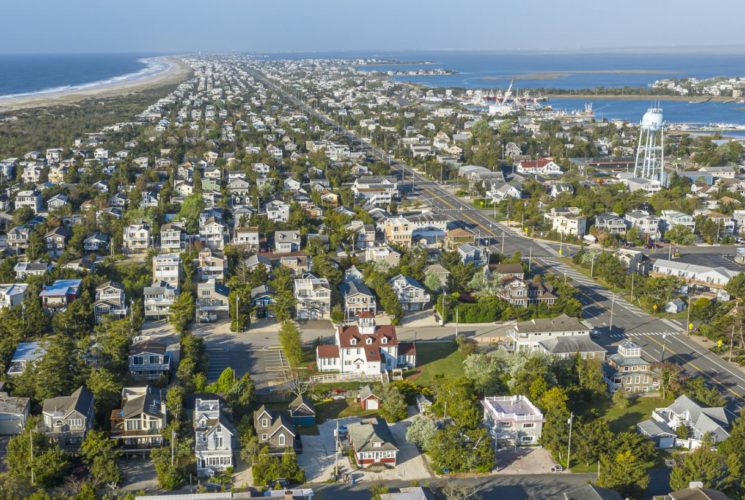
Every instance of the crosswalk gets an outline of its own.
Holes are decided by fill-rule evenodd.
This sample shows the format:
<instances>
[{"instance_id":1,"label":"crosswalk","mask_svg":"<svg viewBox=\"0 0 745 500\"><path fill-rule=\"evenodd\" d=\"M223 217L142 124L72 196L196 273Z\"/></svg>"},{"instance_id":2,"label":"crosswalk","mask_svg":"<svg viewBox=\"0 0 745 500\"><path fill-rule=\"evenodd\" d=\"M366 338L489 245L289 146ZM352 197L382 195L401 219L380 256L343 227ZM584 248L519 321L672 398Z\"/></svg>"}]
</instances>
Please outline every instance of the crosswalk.
<instances>
[{"instance_id":1,"label":"crosswalk","mask_svg":"<svg viewBox=\"0 0 745 500\"><path fill-rule=\"evenodd\" d=\"M680 335L681 332L671 331L659 331L655 332L635 332L613 333L608 335L609 338L618 339L637 337L662 336L673 336Z\"/></svg>"},{"instance_id":2,"label":"crosswalk","mask_svg":"<svg viewBox=\"0 0 745 500\"><path fill-rule=\"evenodd\" d=\"M209 360L207 376L208 381L214 381L218 379L223 370L231 365L231 354L227 349L222 347L216 348L209 347L207 350Z\"/></svg>"}]
</instances>

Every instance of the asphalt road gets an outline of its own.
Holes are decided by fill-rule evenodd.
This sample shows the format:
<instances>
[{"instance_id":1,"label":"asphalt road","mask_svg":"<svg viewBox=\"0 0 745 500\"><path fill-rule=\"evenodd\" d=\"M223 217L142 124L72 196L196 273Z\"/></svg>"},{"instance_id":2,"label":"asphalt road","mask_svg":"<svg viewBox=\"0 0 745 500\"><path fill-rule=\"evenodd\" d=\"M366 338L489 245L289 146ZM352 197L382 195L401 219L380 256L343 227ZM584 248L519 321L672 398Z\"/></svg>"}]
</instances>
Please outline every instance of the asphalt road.
<instances>
[{"instance_id":1,"label":"asphalt road","mask_svg":"<svg viewBox=\"0 0 745 500\"><path fill-rule=\"evenodd\" d=\"M599 342L607 347L615 346L624 338L631 338L642 347L649 356L667 360L678 364L691 376L703 376L709 384L716 386L730 402L729 408L735 412L745 405L745 374L740 368L704 350L686 336L684 326L678 322L656 318L621 299L613 300L611 292L558 261L557 244L535 241L513 232L509 229L450 193L440 184L424 177L409 166L395 159L380 148L363 141L352 131L342 127L336 122L316 109L310 107L258 72L254 72L255 77L281 94L299 108L316 117L361 150L366 150L381 161L388 162L394 171L398 171L403 182L412 181L415 196L422 196L434 209L459 213L459 219L484 235L499 239L505 254L511 254L519 250L522 255L533 258L548 271L558 275L566 275L581 292L586 302L582 318L600 331Z\"/></svg>"}]
</instances>

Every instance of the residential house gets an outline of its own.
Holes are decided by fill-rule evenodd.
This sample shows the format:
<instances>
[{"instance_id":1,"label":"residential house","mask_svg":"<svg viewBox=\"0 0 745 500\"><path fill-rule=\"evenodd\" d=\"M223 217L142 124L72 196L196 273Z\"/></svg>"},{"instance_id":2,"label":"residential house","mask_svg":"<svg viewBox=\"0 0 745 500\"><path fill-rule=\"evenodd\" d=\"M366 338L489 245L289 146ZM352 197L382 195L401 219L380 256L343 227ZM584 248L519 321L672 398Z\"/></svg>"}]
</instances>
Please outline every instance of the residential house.
<instances>
[{"instance_id":1,"label":"residential house","mask_svg":"<svg viewBox=\"0 0 745 500\"><path fill-rule=\"evenodd\" d=\"M4 436L21 434L25 428L28 419L30 406L30 398L26 397L17 397L9 396L7 392L2 391L0 394L0 435Z\"/></svg>"},{"instance_id":2,"label":"residential house","mask_svg":"<svg viewBox=\"0 0 745 500\"><path fill-rule=\"evenodd\" d=\"M624 219L614 212L607 212L596 215L594 227L598 230L613 235L623 235L626 231L626 223Z\"/></svg>"},{"instance_id":3,"label":"residential house","mask_svg":"<svg viewBox=\"0 0 745 500\"><path fill-rule=\"evenodd\" d=\"M283 412L270 410L263 404L259 409L254 412L254 428L256 432L260 446L268 446L270 454L283 454L293 451L299 447L299 438L289 416Z\"/></svg>"},{"instance_id":4,"label":"residential house","mask_svg":"<svg viewBox=\"0 0 745 500\"><path fill-rule=\"evenodd\" d=\"M351 423L348 427L349 440L358 466L362 468L373 465L383 465L394 468L397 464L397 457L399 450L387 423L382 418L375 418L370 420Z\"/></svg>"},{"instance_id":5,"label":"residential house","mask_svg":"<svg viewBox=\"0 0 745 500\"><path fill-rule=\"evenodd\" d=\"M213 278L216 282L220 283L224 282L227 269L227 259L223 256L215 252L208 248L207 248L199 252L198 257L198 267L199 279L202 281L207 281Z\"/></svg>"},{"instance_id":6,"label":"residential house","mask_svg":"<svg viewBox=\"0 0 745 500\"><path fill-rule=\"evenodd\" d=\"M152 261L152 275L154 283L165 283L170 287L178 290L180 285L181 269L180 254L176 253L169 253L167 254L161 254L153 256Z\"/></svg>"},{"instance_id":7,"label":"residential house","mask_svg":"<svg viewBox=\"0 0 745 500\"><path fill-rule=\"evenodd\" d=\"M621 390L630 393L652 392L658 390L660 386L660 375L653 365L653 361L646 359L640 347L630 340L624 340L619 346L616 354L609 356L605 368L605 376L610 392Z\"/></svg>"},{"instance_id":8,"label":"residential house","mask_svg":"<svg viewBox=\"0 0 745 500\"><path fill-rule=\"evenodd\" d=\"M585 217L580 214L580 209L575 207L567 208L552 208L549 213L544 214L545 219L550 222L551 230L562 235L569 235L582 238L586 233L586 228L587 222Z\"/></svg>"},{"instance_id":9,"label":"residential house","mask_svg":"<svg viewBox=\"0 0 745 500\"><path fill-rule=\"evenodd\" d=\"M123 242L124 249L129 253L142 253L147 252L151 245L151 231L150 226L146 223L130 224L124 229Z\"/></svg>"},{"instance_id":10,"label":"residential house","mask_svg":"<svg viewBox=\"0 0 745 500\"><path fill-rule=\"evenodd\" d=\"M21 305L27 295L28 285L24 283L16 283L12 284L0 284L0 309L12 308Z\"/></svg>"},{"instance_id":11,"label":"residential house","mask_svg":"<svg viewBox=\"0 0 745 500\"><path fill-rule=\"evenodd\" d=\"M476 244L476 235L469 229L461 227L457 227L448 231L444 240L445 248L449 250L456 250L461 246L467 244L472 246Z\"/></svg>"},{"instance_id":12,"label":"residential house","mask_svg":"<svg viewBox=\"0 0 745 500\"><path fill-rule=\"evenodd\" d=\"M376 315L376 302L375 297L368 287L361 280L355 279L347 279L339 287L344 309L345 317L348 319L358 316L361 312L366 312Z\"/></svg>"},{"instance_id":13,"label":"residential house","mask_svg":"<svg viewBox=\"0 0 745 500\"><path fill-rule=\"evenodd\" d=\"M104 316L110 316L119 319L126 317L128 312L124 287L120 282L108 281L96 287L96 299L94 305L94 314L97 322L101 320Z\"/></svg>"},{"instance_id":14,"label":"residential house","mask_svg":"<svg viewBox=\"0 0 745 500\"><path fill-rule=\"evenodd\" d=\"M405 247L410 247L412 243L413 227L407 219L401 216L395 216L387 219L384 223L384 231L386 242L390 244Z\"/></svg>"},{"instance_id":15,"label":"residential house","mask_svg":"<svg viewBox=\"0 0 745 500\"><path fill-rule=\"evenodd\" d=\"M200 219L199 233L200 237L207 247L213 250L222 251L227 240L227 229L225 224L213 217L210 217L203 222Z\"/></svg>"},{"instance_id":16,"label":"residential house","mask_svg":"<svg viewBox=\"0 0 745 500\"><path fill-rule=\"evenodd\" d=\"M167 414L164 390L149 385L142 387L126 387L122 388L121 407L113 410L110 418L111 438L121 442L125 448L145 450L162 445L163 441L162 432L167 423Z\"/></svg>"},{"instance_id":17,"label":"residential house","mask_svg":"<svg viewBox=\"0 0 745 500\"><path fill-rule=\"evenodd\" d=\"M181 252L184 248L184 238L185 230L180 224L173 223L161 225L160 234L160 247L161 251L170 253L174 252L176 253Z\"/></svg>"},{"instance_id":18,"label":"residential house","mask_svg":"<svg viewBox=\"0 0 745 500\"><path fill-rule=\"evenodd\" d=\"M147 318L168 318L170 313L170 308L176 300L177 290L169 286L166 282L161 282L144 288L144 316Z\"/></svg>"},{"instance_id":19,"label":"residential house","mask_svg":"<svg viewBox=\"0 0 745 500\"><path fill-rule=\"evenodd\" d=\"M23 373L27 367L41 359L46 353L46 348L40 341L33 341L31 342L20 342L17 346L11 359L7 373L11 377L19 375Z\"/></svg>"},{"instance_id":20,"label":"residential house","mask_svg":"<svg viewBox=\"0 0 745 500\"><path fill-rule=\"evenodd\" d=\"M552 286L540 280L526 280L519 278L507 276L501 279L494 295L516 307L526 307L529 305L538 304L553 305L557 299Z\"/></svg>"},{"instance_id":21,"label":"residential house","mask_svg":"<svg viewBox=\"0 0 745 500\"><path fill-rule=\"evenodd\" d=\"M400 343L397 338L395 327L391 325L377 326L372 314L363 312L358 316L356 324L338 327L336 332L334 345L318 345L316 352L316 363L319 371L337 371L343 373L354 373L368 375L377 375L385 371L416 366L416 352L414 344Z\"/></svg>"},{"instance_id":22,"label":"residential house","mask_svg":"<svg viewBox=\"0 0 745 500\"><path fill-rule=\"evenodd\" d=\"M662 231L667 231L676 226L683 226L688 228L693 232L695 229L695 221L694 216L673 210L662 210L660 217L660 223Z\"/></svg>"},{"instance_id":23,"label":"residential house","mask_svg":"<svg viewBox=\"0 0 745 500\"><path fill-rule=\"evenodd\" d=\"M65 249L68 241L72 234L70 230L63 226L59 226L48 232L43 237L48 255L53 258L61 256Z\"/></svg>"},{"instance_id":24,"label":"residential house","mask_svg":"<svg viewBox=\"0 0 745 500\"><path fill-rule=\"evenodd\" d=\"M36 190L24 190L18 192L15 199L14 208L16 210L26 207L31 209L36 215L42 211L42 196L40 191Z\"/></svg>"},{"instance_id":25,"label":"residential house","mask_svg":"<svg viewBox=\"0 0 745 500\"><path fill-rule=\"evenodd\" d=\"M68 203L68 198L66 194L62 193L58 193L50 198L47 202L47 207L49 211L58 210L64 208Z\"/></svg>"},{"instance_id":26,"label":"residential house","mask_svg":"<svg viewBox=\"0 0 745 500\"><path fill-rule=\"evenodd\" d=\"M389 280L389 281L404 311L419 311L425 309L431 300L431 296L420 283L412 278L400 274Z\"/></svg>"},{"instance_id":27,"label":"residential house","mask_svg":"<svg viewBox=\"0 0 745 500\"><path fill-rule=\"evenodd\" d=\"M49 272L53 267L51 263L40 261L30 262L20 261L14 267L14 271L18 279L24 279L29 276L43 276Z\"/></svg>"},{"instance_id":28,"label":"residential house","mask_svg":"<svg viewBox=\"0 0 745 500\"><path fill-rule=\"evenodd\" d=\"M89 236L84 239L83 247L86 252L96 252L106 250L108 249L110 239L108 235L100 232L96 232Z\"/></svg>"},{"instance_id":29,"label":"residential house","mask_svg":"<svg viewBox=\"0 0 745 500\"><path fill-rule=\"evenodd\" d=\"M306 273L299 278L294 279L294 295L296 302L296 316L298 320L319 319L324 319L328 318L331 308L331 289L328 280L324 278L320 278L310 273Z\"/></svg>"},{"instance_id":30,"label":"residential house","mask_svg":"<svg viewBox=\"0 0 745 500\"><path fill-rule=\"evenodd\" d=\"M439 264L433 264L428 266L425 270L425 276L429 276L431 274L437 277L440 284L440 289L444 289L447 287L450 275L450 272L441 265Z\"/></svg>"},{"instance_id":31,"label":"residential house","mask_svg":"<svg viewBox=\"0 0 745 500\"><path fill-rule=\"evenodd\" d=\"M518 174L525 175L534 175L547 176L562 175L562 168L552 160L546 158L542 158L537 160L523 160L517 163L515 169Z\"/></svg>"},{"instance_id":32,"label":"residential house","mask_svg":"<svg viewBox=\"0 0 745 500\"><path fill-rule=\"evenodd\" d=\"M544 419L544 415L527 397L520 395L507 396L486 397L481 402L483 409L483 421L498 448L503 445L511 447L538 444L541 436Z\"/></svg>"},{"instance_id":33,"label":"residential house","mask_svg":"<svg viewBox=\"0 0 745 500\"><path fill-rule=\"evenodd\" d=\"M193 425L195 433L195 450L197 475L201 477L209 476L226 471L226 469L234 467L233 444L237 437L237 432L225 413L219 399L208 399L196 398L193 419Z\"/></svg>"},{"instance_id":34,"label":"residential house","mask_svg":"<svg viewBox=\"0 0 745 500\"><path fill-rule=\"evenodd\" d=\"M289 204L279 200L272 200L266 204L264 208L266 213L267 218L275 222L286 222L289 220L290 206Z\"/></svg>"},{"instance_id":35,"label":"residential house","mask_svg":"<svg viewBox=\"0 0 745 500\"><path fill-rule=\"evenodd\" d=\"M260 245L260 239L258 227L240 227L235 230L235 233L233 243L237 245L245 245L249 249L258 250Z\"/></svg>"},{"instance_id":36,"label":"residential house","mask_svg":"<svg viewBox=\"0 0 745 500\"><path fill-rule=\"evenodd\" d=\"M218 283L213 279L209 279L208 281L197 284L197 298L196 303L197 315L198 321L213 321L222 316L227 316L229 309L229 295L230 291L228 287Z\"/></svg>"},{"instance_id":37,"label":"residential house","mask_svg":"<svg viewBox=\"0 0 745 500\"><path fill-rule=\"evenodd\" d=\"M177 339L168 338L147 337L139 338L130 346L128 360L129 372L132 377L141 380L162 380L167 381L171 370L178 364L180 356L180 344Z\"/></svg>"},{"instance_id":38,"label":"residential house","mask_svg":"<svg viewBox=\"0 0 745 500\"><path fill-rule=\"evenodd\" d=\"M64 309L73 301L78 298L80 291L81 279L65 279L63 280L57 280L51 285L45 285L39 296L45 309L50 310Z\"/></svg>"},{"instance_id":39,"label":"residential house","mask_svg":"<svg viewBox=\"0 0 745 500\"><path fill-rule=\"evenodd\" d=\"M377 176L361 176L356 179L351 188L357 199L363 200L365 206L374 206L387 207L398 197L398 187L397 180L393 178Z\"/></svg>"},{"instance_id":40,"label":"residential house","mask_svg":"<svg viewBox=\"0 0 745 500\"><path fill-rule=\"evenodd\" d=\"M529 352L540 350L540 342L547 339L557 337L586 336L590 336L590 328L576 318L572 318L563 314L555 318L540 318L517 323L509 327L508 335L511 339L512 344L515 351L525 351Z\"/></svg>"},{"instance_id":41,"label":"residential house","mask_svg":"<svg viewBox=\"0 0 745 500\"><path fill-rule=\"evenodd\" d=\"M655 240L660 238L660 218L649 214L649 212L644 210L636 210L626 213L624 217L628 229L633 228L638 228L642 235Z\"/></svg>"},{"instance_id":42,"label":"residential house","mask_svg":"<svg viewBox=\"0 0 745 500\"><path fill-rule=\"evenodd\" d=\"M297 427L313 427L316 423L316 414L315 409L310 399L303 395L298 395L288 406L288 410L292 424Z\"/></svg>"},{"instance_id":43,"label":"residential house","mask_svg":"<svg viewBox=\"0 0 745 500\"><path fill-rule=\"evenodd\" d=\"M649 419L637 424L637 428L641 434L653 439L658 448L666 448L681 447L689 449L694 449L700 447L705 436L709 436L715 444L727 439L730 435L731 424L734 416L724 407L704 407L698 404L685 395L681 395L668 407L655 409ZM682 427L687 430L685 438L679 436L678 430Z\"/></svg>"},{"instance_id":44,"label":"residential house","mask_svg":"<svg viewBox=\"0 0 745 500\"><path fill-rule=\"evenodd\" d=\"M301 245L301 238L300 231L294 230L289 231L275 231L274 236L274 247L276 253L290 253L300 251Z\"/></svg>"},{"instance_id":45,"label":"residential house","mask_svg":"<svg viewBox=\"0 0 745 500\"><path fill-rule=\"evenodd\" d=\"M63 396L45 399L42 406L42 419L38 427L39 431L56 441L63 449L72 450L77 450L85 438L87 431L93 427L95 416L95 410L93 393L86 386L81 386L69 396Z\"/></svg>"}]
</instances>

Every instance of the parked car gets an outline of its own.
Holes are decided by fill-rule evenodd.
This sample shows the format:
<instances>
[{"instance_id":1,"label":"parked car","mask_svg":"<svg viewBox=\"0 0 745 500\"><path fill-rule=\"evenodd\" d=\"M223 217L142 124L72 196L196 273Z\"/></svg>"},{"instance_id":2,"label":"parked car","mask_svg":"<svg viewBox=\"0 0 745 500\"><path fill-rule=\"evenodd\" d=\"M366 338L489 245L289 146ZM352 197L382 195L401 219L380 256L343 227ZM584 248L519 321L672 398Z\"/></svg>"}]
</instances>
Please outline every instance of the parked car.
<instances>
[{"instance_id":1,"label":"parked car","mask_svg":"<svg viewBox=\"0 0 745 500\"><path fill-rule=\"evenodd\" d=\"M339 425L338 428L334 428L334 437L337 438L342 439L346 438L346 437L348 433L348 429L346 425Z\"/></svg>"},{"instance_id":2,"label":"parked car","mask_svg":"<svg viewBox=\"0 0 745 500\"><path fill-rule=\"evenodd\" d=\"M561 472L564 470L562 465L558 464L554 464L551 468L551 472Z\"/></svg>"}]
</instances>

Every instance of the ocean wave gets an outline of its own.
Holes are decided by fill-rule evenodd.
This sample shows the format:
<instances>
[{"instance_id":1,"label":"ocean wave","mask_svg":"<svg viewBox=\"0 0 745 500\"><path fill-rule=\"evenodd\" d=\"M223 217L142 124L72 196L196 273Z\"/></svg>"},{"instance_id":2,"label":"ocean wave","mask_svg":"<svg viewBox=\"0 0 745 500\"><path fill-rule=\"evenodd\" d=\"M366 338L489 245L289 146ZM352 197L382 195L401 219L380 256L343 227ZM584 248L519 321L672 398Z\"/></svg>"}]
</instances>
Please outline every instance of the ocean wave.
<instances>
[{"instance_id":1,"label":"ocean wave","mask_svg":"<svg viewBox=\"0 0 745 500\"><path fill-rule=\"evenodd\" d=\"M136 61L147 65L139 71L116 76L106 79L81 84L60 86L48 88L30 92L1 95L0 101L19 98L69 92L107 87L112 85L137 81L144 80L168 71L172 68L173 64L167 59L160 57L154 57L150 58L141 58Z\"/></svg>"}]
</instances>

